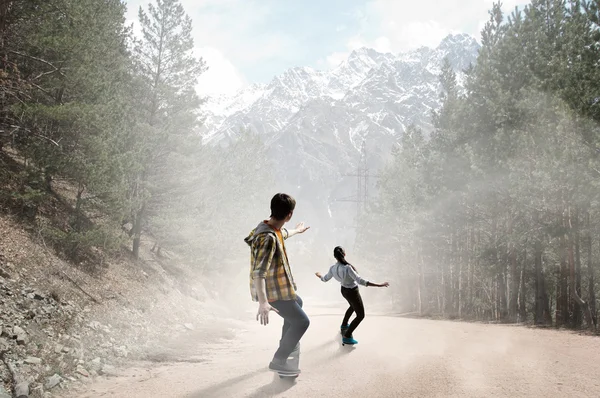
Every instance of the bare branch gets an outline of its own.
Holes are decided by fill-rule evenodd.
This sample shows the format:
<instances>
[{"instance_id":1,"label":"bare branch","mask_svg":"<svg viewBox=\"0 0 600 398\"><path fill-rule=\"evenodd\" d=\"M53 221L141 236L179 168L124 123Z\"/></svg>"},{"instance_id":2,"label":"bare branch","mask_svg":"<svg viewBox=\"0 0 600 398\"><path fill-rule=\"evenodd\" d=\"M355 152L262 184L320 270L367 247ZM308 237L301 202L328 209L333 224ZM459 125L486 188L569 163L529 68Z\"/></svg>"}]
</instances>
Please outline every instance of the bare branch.
<instances>
[{"instance_id":1,"label":"bare branch","mask_svg":"<svg viewBox=\"0 0 600 398\"><path fill-rule=\"evenodd\" d=\"M56 146L60 148L60 144L59 144L61 140L57 141L54 140L50 138L35 132L27 128L20 126L16 126L13 125L9 126L14 128L15 129L11 132L13 133L21 129L39 138L41 138L46 140L50 142Z\"/></svg>"},{"instance_id":2,"label":"bare branch","mask_svg":"<svg viewBox=\"0 0 600 398\"><path fill-rule=\"evenodd\" d=\"M59 73L62 77L67 77L61 72L60 68L58 68L48 61L44 60L44 59L26 54L20 53L21 52L11 50L9 52L15 55L31 59L49 66L54 69L54 71Z\"/></svg>"},{"instance_id":3,"label":"bare branch","mask_svg":"<svg viewBox=\"0 0 600 398\"><path fill-rule=\"evenodd\" d=\"M33 87L34 87L41 91L48 96L52 98L52 99L60 104L62 104L62 102L61 100L57 100L50 92L38 85L34 83L31 83Z\"/></svg>"}]
</instances>

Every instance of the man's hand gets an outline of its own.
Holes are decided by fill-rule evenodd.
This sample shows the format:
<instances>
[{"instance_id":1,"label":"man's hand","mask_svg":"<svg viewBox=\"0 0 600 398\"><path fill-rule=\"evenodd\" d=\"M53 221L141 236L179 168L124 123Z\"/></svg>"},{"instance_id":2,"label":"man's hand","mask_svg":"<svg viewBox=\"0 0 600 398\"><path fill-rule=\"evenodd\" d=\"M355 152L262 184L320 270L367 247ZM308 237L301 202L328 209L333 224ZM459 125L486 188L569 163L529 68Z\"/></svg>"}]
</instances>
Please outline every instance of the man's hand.
<instances>
[{"instance_id":1,"label":"man's hand","mask_svg":"<svg viewBox=\"0 0 600 398\"><path fill-rule=\"evenodd\" d=\"M297 234L303 233L311 227L306 227L302 221L301 223L297 224L295 229L289 230L288 231L288 238L293 236Z\"/></svg>"},{"instance_id":2,"label":"man's hand","mask_svg":"<svg viewBox=\"0 0 600 398\"><path fill-rule=\"evenodd\" d=\"M318 278L322 278L322 276L320 272L316 272L315 274Z\"/></svg>"},{"instance_id":3,"label":"man's hand","mask_svg":"<svg viewBox=\"0 0 600 398\"><path fill-rule=\"evenodd\" d=\"M295 229L297 232L298 233L303 233L311 227L306 227L304 224L304 222L299 222L301 223L297 224Z\"/></svg>"},{"instance_id":4,"label":"man's hand","mask_svg":"<svg viewBox=\"0 0 600 398\"><path fill-rule=\"evenodd\" d=\"M265 302L260 304L259 303L259 307L256 319L257 319L257 322L260 318L261 325L267 325L269 322L269 312L272 311L279 312L267 302Z\"/></svg>"}]
</instances>

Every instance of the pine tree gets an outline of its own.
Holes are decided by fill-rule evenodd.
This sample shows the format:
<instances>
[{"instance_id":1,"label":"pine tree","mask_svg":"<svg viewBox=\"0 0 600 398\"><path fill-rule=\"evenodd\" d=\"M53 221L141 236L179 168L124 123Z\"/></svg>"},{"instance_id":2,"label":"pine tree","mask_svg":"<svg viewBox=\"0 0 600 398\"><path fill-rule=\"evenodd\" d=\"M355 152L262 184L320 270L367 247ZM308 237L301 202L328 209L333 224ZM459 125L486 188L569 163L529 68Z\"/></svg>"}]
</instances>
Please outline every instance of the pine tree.
<instances>
[{"instance_id":1,"label":"pine tree","mask_svg":"<svg viewBox=\"0 0 600 398\"><path fill-rule=\"evenodd\" d=\"M87 220L86 211L99 204L98 199L111 209L108 213L119 218L123 188L118 186L122 178L120 155L116 149L122 132L126 130L128 102L124 88L128 86L130 65L126 44L129 32L125 27L124 6L119 0L98 1L84 0L79 2L61 1L50 3L38 1L12 3L2 10L10 12L5 22L12 21L5 32L5 60L14 81L18 81L27 91L19 90L12 98L17 100L13 104L3 103L4 119L11 122L11 141L25 158L31 175L37 175L45 181L45 185L36 185L41 192L51 192L53 178L58 175L73 183L78 189L73 216L66 227L55 231L67 245L67 254L74 255L84 247L104 241L103 237L96 239L92 235L103 234Z\"/></svg>"},{"instance_id":2,"label":"pine tree","mask_svg":"<svg viewBox=\"0 0 600 398\"><path fill-rule=\"evenodd\" d=\"M135 50L138 71L141 82L138 99L142 113L136 136L132 144L135 151L138 170L130 179L133 209L132 213L133 255L138 258L142 231L152 223L152 219L158 217L171 199L171 193L177 189L178 182L176 178L178 171L185 168L187 158L200 148L200 139L196 132L200 100L194 89L199 75L206 70L204 61L193 56L192 23L178 0L157 0L155 5L149 4L147 13L140 7L139 16L143 35Z\"/></svg>"}]
</instances>

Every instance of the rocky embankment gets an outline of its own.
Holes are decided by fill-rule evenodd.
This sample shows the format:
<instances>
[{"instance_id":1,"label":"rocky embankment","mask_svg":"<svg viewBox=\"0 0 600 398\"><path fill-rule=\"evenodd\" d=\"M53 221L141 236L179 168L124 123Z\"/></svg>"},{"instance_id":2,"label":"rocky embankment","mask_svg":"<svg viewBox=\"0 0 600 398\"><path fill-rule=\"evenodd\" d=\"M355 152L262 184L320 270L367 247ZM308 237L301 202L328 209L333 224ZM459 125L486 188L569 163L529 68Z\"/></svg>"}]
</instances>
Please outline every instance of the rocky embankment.
<instances>
[{"instance_id":1,"label":"rocky embankment","mask_svg":"<svg viewBox=\"0 0 600 398\"><path fill-rule=\"evenodd\" d=\"M176 277L167 260L149 257L137 262L126 259L116 260L96 275L85 272L54 257L22 231L15 230L14 225L0 222L0 353L0 398L15 397L61 397L66 389L81 388L97 377L112 377L118 374L119 368L139 360L166 362L173 360L164 349L173 341L190 339L189 334L197 333L195 339L202 339L206 334L203 328L214 327L218 318L226 317L227 309L217 306L209 293L192 277L193 273L178 269ZM214 332L219 339L221 334Z\"/></svg>"}]
</instances>

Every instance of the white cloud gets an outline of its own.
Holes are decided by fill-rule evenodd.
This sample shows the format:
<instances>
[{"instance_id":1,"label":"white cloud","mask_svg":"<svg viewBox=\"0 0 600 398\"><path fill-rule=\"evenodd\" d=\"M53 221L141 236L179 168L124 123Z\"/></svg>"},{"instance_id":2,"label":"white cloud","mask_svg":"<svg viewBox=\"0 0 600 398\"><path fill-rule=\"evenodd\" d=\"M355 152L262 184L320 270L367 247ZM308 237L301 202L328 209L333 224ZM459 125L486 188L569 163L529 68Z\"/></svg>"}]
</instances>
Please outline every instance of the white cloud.
<instances>
[{"instance_id":1,"label":"white cloud","mask_svg":"<svg viewBox=\"0 0 600 398\"><path fill-rule=\"evenodd\" d=\"M228 94L233 93L246 85L245 79L230 61L217 49L209 47L205 47L197 50L197 54L203 58L209 69L201 75L197 87L197 92L202 96L206 96L216 94Z\"/></svg>"},{"instance_id":2,"label":"white cloud","mask_svg":"<svg viewBox=\"0 0 600 398\"><path fill-rule=\"evenodd\" d=\"M291 40L286 36L264 29L264 23L271 11L267 0L180 0L186 12L192 18L195 53L205 59L209 69L200 79L198 90L201 95L231 92L246 85L247 81L239 67L246 68L263 63L290 47ZM146 10L148 3L155 0L129 0L128 4L127 21L136 23L140 5ZM139 29L136 25L134 32L139 33Z\"/></svg>"},{"instance_id":3,"label":"white cloud","mask_svg":"<svg viewBox=\"0 0 600 398\"><path fill-rule=\"evenodd\" d=\"M348 41L347 45L348 49L354 48L357 43L382 51L401 52L423 46L436 46L447 34L459 32L467 33L479 38L480 31L488 17L488 12L495 0L446 0L433 3L416 2L412 0L369 0L364 8L356 10L355 15L361 26L359 34ZM515 6L529 3L524 0L509 0L503 2L503 8L507 13L513 10Z\"/></svg>"}]
</instances>

